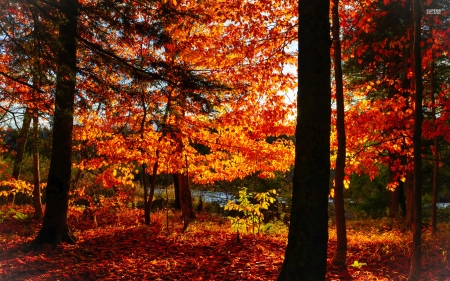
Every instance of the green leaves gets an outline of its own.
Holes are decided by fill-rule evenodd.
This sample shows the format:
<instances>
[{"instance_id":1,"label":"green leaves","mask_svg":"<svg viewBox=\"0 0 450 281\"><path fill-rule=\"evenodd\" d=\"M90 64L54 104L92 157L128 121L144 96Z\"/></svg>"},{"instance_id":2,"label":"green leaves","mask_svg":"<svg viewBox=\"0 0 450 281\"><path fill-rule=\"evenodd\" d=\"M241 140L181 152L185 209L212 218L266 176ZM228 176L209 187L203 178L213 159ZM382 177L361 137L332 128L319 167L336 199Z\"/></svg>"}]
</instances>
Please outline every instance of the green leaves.
<instances>
[{"instance_id":1,"label":"green leaves","mask_svg":"<svg viewBox=\"0 0 450 281\"><path fill-rule=\"evenodd\" d=\"M259 234L261 224L264 220L264 216L261 210L267 210L270 205L276 201L276 197L277 193L274 189L267 192L252 194L254 193L247 193L247 188L243 188L239 193L238 204L231 200L227 203L224 209L232 211L237 211L244 215L241 217L229 217L233 230L238 232L244 230L244 229L248 232L250 225L252 228L252 233L255 234L255 228L257 225L257 230ZM256 201L256 203L252 203L251 201Z\"/></svg>"}]
</instances>

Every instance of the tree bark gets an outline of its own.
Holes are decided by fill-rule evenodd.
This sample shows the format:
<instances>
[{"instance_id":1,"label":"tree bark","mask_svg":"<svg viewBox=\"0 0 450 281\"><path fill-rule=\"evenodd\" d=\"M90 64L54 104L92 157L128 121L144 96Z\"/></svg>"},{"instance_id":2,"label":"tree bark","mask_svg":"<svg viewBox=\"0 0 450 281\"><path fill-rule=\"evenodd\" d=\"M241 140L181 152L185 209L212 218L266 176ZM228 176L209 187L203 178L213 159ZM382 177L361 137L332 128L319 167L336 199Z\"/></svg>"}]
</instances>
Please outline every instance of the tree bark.
<instances>
[{"instance_id":1,"label":"tree bark","mask_svg":"<svg viewBox=\"0 0 450 281\"><path fill-rule=\"evenodd\" d=\"M395 190L390 191L390 202L389 217L394 218L398 217L399 213L399 205L400 189L398 185L395 189ZM389 182L393 182L395 177L395 172L391 170L391 168L389 165Z\"/></svg>"},{"instance_id":2,"label":"tree bark","mask_svg":"<svg viewBox=\"0 0 450 281\"><path fill-rule=\"evenodd\" d=\"M337 243L336 249L332 261L333 265L342 268L346 268L347 241L344 204L344 185L345 169L346 147L345 122L343 85L341 61L340 26L338 10L339 0L333 0L332 7L332 29L334 48L334 66L336 89L337 119L336 123L337 131L338 145L335 175L334 199L336 223Z\"/></svg>"},{"instance_id":3,"label":"tree bark","mask_svg":"<svg viewBox=\"0 0 450 281\"><path fill-rule=\"evenodd\" d=\"M59 23L58 48L57 63L58 67L57 72L57 78L55 94L55 107L52 146L52 153L46 189L46 205L43 223L41 228L37 236L34 241L34 245L43 243L58 244L63 242L74 243L76 240L69 228L67 219L68 209L68 195L70 187L71 171L72 141L74 102L77 68L76 43L78 8L78 0L67 0L54 3L60 8L61 16Z\"/></svg>"},{"instance_id":4,"label":"tree bark","mask_svg":"<svg viewBox=\"0 0 450 281\"><path fill-rule=\"evenodd\" d=\"M174 173L176 174L172 174L174 185L174 193L175 199L174 204L174 208L178 210L181 210L180 195L180 188L178 178L178 174Z\"/></svg>"},{"instance_id":5,"label":"tree bark","mask_svg":"<svg viewBox=\"0 0 450 281\"><path fill-rule=\"evenodd\" d=\"M21 166L23 159L27 141L32 117L32 112L30 111L32 110L27 107L25 111L22 126L19 133L18 144L18 148L15 156L13 168L12 177L13 178L17 180L19 179L21 170Z\"/></svg>"},{"instance_id":6,"label":"tree bark","mask_svg":"<svg viewBox=\"0 0 450 281\"><path fill-rule=\"evenodd\" d=\"M406 217L405 222L408 226L412 225L414 214L413 216L414 211L413 204L413 193L414 177L413 172L412 170L408 170L406 176L406 180L405 184L406 188Z\"/></svg>"},{"instance_id":7,"label":"tree bark","mask_svg":"<svg viewBox=\"0 0 450 281\"><path fill-rule=\"evenodd\" d=\"M432 51L432 57L430 74L431 86L430 93L431 91L432 111L432 117L434 133L433 144L433 156L434 154L433 170L432 196L431 225L432 234L435 235L437 231L436 208L438 192L438 183L439 165L440 157L439 159L438 140L437 135L436 108L434 92L434 54Z\"/></svg>"},{"instance_id":8,"label":"tree bark","mask_svg":"<svg viewBox=\"0 0 450 281\"><path fill-rule=\"evenodd\" d=\"M325 280L327 257L328 227L328 201L330 170L330 127L331 105L330 72L330 49L329 0L317 0L315 1L299 1L298 66L297 124L296 128L295 161L291 218L288 237L288 243L285 254L285 259L277 280L292 280L313 281Z\"/></svg>"},{"instance_id":9,"label":"tree bark","mask_svg":"<svg viewBox=\"0 0 450 281\"><path fill-rule=\"evenodd\" d=\"M146 164L144 162L142 165L142 184L144 191L144 217L145 223L146 225L150 225L151 221L150 212L150 205L152 198L149 197L148 183L147 178L146 168Z\"/></svg>"},{"instance_id":10,"label":"tree bark","mask_svg":"<svg viewBox=\"0 0 450 281\"><path fill-rule=\"evenodd\" d=\"M38 127L39 123L38 118L38 110L34 108L33 117L33 134L34 136L33 151L33 194L34 214L33 218L39 220L41 219L43 215L41 199L40 188L40 180L39 157L39 140Z\"/></svg>"},{"instance_id":11,"label":"tree bark","mask_svg":"<svg viewBox=\"0 0 450 281\"><path fill-rule=\"evenodd\" d=\"M421 196L422 182L422 175L421 171L422 163L422 147L421 143L422 131L422 122L423 118L422 109L422 95L423 89L422 80L421 49L420 45L421 29L421 8L419 0L413 0L414 36L414 42L413 46L414 58L415 97L414 126L413 144L414 148L413 156L414 160L414 175L413 198L414 213L413 222L413 237L411 263L410 273L408 279L410 281L420 279L421 269L421 248L422 214Z\"/></svg>"},{"instance_id":12,"label":"tree bark","mask_svg":"<svg viewBox=\"0 0 450 281\"><path fill-rule=\"evenodd\" d=\"M182 213L183 218L188 220L195 219L195 213L193 209L192 202L192 197L189 185L188 177L186 174L182 174L178 173L177 175L179 188L180 196L180 202Z\"/></svg>"}]
</instances>

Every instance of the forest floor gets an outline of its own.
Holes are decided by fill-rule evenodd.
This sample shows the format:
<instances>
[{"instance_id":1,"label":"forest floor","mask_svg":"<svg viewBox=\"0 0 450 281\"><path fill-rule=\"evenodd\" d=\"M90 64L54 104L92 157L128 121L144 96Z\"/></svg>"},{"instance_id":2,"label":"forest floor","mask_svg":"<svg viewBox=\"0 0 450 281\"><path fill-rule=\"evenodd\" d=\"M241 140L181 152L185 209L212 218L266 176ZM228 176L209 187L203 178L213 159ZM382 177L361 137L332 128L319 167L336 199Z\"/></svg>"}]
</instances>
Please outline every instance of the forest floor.
<instances>
[{"instance_id":1,"label":"forest floor","mask_svg":"<svg viewBox=\"0 0 450 281\"><path fill-rule=\"evenodd\" d=\"M82 209L70 209L69 223L78 239L77 245L64 244L55 248L49 245L30 251L28 246L39 230L40 223L24 217L30 209L16 209L16 212L0 207L0 280L264 280L275 280L281 267L286 244L287 230L280 222L267 225L263 227L265 233L260 235L241 235L240 243L231 229L227 219L207 214L198 214L197 220L192 221L185 233L181 234L182 224L178 214L159 212L152 215L152 224L148 226L142 225L142 211L130 209L114 210L104 210L95 216L83 214ZM387 220L372 220L370 221L349 221L348 226L348 270L340 270L329 265L336 243L335 231L331 226L328 259L327 280L407 280L412 232L393 225ZM433 238L428 230L424 230L423 257L423 280L450 280L450 224L441 224L439 234Z\"/></svg>"}]
</instances>

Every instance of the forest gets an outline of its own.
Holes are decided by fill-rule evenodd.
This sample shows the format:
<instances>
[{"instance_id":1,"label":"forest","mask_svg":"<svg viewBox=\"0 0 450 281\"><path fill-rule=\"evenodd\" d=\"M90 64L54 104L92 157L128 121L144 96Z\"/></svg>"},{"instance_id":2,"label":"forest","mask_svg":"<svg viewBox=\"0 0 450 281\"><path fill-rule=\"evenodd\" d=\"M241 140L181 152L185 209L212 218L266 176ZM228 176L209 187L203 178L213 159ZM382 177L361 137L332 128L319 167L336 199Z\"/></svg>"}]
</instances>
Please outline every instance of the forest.
<instances>
[{"instance_id":1,"label":"forest","mask_svg":"<svg viewBox=\"0 0 450 281\"><path fill-rule=\"evenodd\" d=\"M0 9L0 97L0 280L239 280L450 280L450 2L446 0L281 0L1 0Z\"/></svg>"}]
</instances>

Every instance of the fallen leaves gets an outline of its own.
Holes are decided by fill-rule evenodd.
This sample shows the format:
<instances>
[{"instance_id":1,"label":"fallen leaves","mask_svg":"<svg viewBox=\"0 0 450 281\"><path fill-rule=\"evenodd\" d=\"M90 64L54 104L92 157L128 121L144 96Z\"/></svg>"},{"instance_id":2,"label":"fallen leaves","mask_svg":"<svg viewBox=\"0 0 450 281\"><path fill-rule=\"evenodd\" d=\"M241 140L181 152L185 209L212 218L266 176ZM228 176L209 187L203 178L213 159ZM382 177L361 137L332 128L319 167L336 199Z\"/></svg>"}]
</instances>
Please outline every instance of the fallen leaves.
<instances>
[{"instance_id":1,"label":"fallen leaves","mask_svg":"<svg viewBox=\"0 0 450 281\"><path fill-rule=\"evenodd\" d=\"M219 224L217 218L201 213L184 234L180 234L183 222L175 220L169 233L165 227L165 214L155 213L151 226L135 225L135 217L140 211L124 209L120 212L121 218L117 220L102 218L100 213L98 220L103 222L101 227L96 227L88 222L74 219L72 223L80 241L75 245L64 244L55 248L48 246L32 252L27 252L25 247L35 235L24 236L22 228L31 228L35 234L39 228L39 224L30 220L5 219L0 228L0 279L7 280L183 280L275 280L282 265L286 243L286 234L280 235L243 236L240 243L236 242L236 236L227 224ZM377 229L366 226L359 226L358 232L349 228L349 239L348 270L339 270L328 263L327 280L405 280L409 271L409 232L402 233L396 229L380 233ZM450 238L445 238L450 229L443 229L440 237L433 238L425 232L424 255L424 280L446 280L450 274L450 264L447 258L450 248ZM328 259L331 259L335 246L335 232L331 228Z\"/></svg>"}]
</instances>

